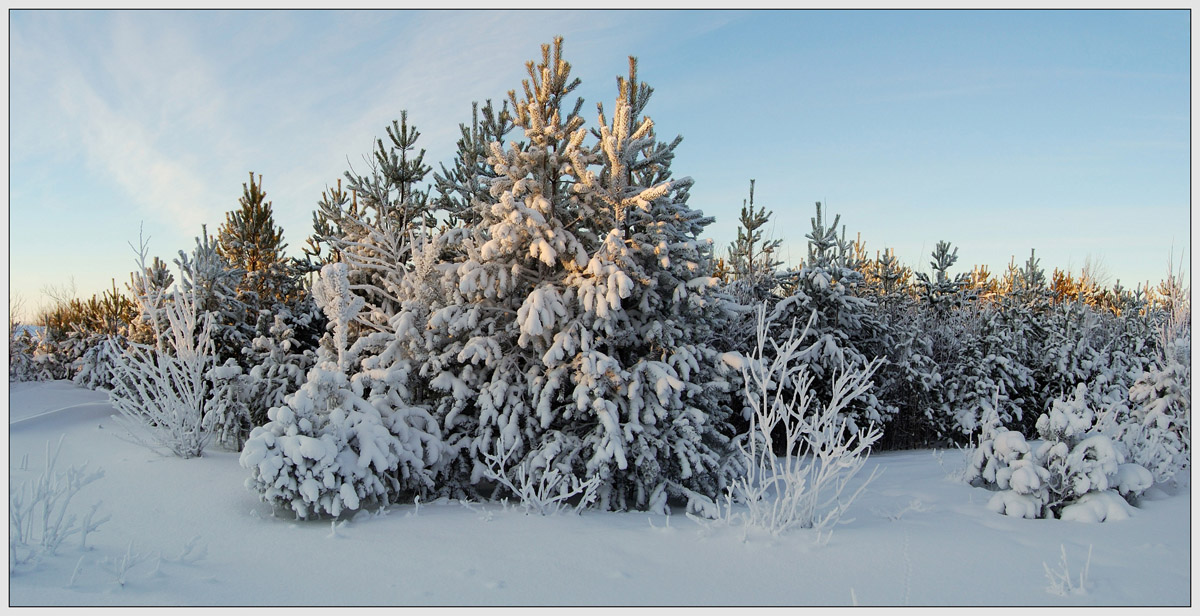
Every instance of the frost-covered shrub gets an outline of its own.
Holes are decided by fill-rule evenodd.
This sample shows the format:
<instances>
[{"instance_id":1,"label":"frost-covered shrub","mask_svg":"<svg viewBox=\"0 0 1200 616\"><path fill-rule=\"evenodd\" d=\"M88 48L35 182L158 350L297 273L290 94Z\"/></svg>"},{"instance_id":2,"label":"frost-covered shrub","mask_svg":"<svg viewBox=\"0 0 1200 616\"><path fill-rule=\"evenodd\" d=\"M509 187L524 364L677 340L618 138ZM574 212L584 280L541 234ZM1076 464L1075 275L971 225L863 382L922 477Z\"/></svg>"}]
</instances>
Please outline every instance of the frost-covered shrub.
<instances>
[{"instance_id":1,"label":"frost-covered shrub","mask_svg":"<svg viewBox=\"0 0 1200 616\"><path fill-rule=\"evenodd\" d=\"M177 289L168 294L148 276L135 277L137 301L145 323L150 327L152 344L129 343L123 347L115 337L106 341L113 374L110 402L119 413L118 421L136 441L153 449L164 449L181 458L200 457L211 436L207 423L209 411L213 405L211 384L207 375L216 363L212 336L213 314L200 309L194 296ZM138 249L138 271L146 272L146 245L144 240Z\"/></svg>"},{"instance_id":2,"label":"frost-covered shrub","mask_svg":"<svg viewBox=\"0 0 1200 616\"><path fill-rule=\"evenodd\" d=\"M50 442L46 444L45 467L35 479L23 483L12 491L9 502L10 530L10 567L35 562L46 555L53 555L65 539L79 534L81 547L86 547L86 536L108 520L108 516L96 518L99 503L94 504L81 520L71 506L71 501L81 489L103 477L104 473L101 469L89 471L86 463L61 470L56 467L65 434L51 453Z\"/></svg>"},{"instance_id":3,"label":"frost-covered shrub","mask_svg":"<svg viewBox=\"0 0 1200 616\"><path fill-rule=\"evenodd\" d=\"M173 346L156 348L133 343L123 350L109 342L115 376L113 387L109 393L111 405L120 413L118 419L136 441L154 449L163 448L180 457L187 458L200 456L211 437L205 419L212 404L210 385L206 376L215 359L208 334L207 319L198 324L196 314L181 306L186 302L180 293L166 310L172 315L172 328L175 332ZM198 329L199 333L193 338L192 329Z\"/></svg>"},{"instance_id":4,"label":"frost-covered shrub","mask_svg":"<svg viewBox=\"0 0 1200 616\"><path fill-rule=\"evenodd\" d=\"M844 412L847 406L871 389L871 377L879 362L873 361L863 369L842 364L834 376L827 400L815 387L809 364L802 360L801 345L808 333L808 328L779 342L769 338L770 325L764 304L757 312L757 346L750 358L730 353L725 359L743 372L747 408L751 409L750 432L738 443L745 474L732 480L727 490L726 523L738 518L747 526L762 528L775 535L793 528L815 528L819 541L828 539L843 514L874 476L843 497L850 482L864 466L872 446L883 434L876 425L855 430ZM747 506L746 513L733 513L734 500ZM766 354L768 344L774 353Z\"/></svg>"},{"instance_id":5,"label":"frost-covered shrub","mask_svg":"<svg viewBox=\"0 0 1200 616\"><path fill-rule=\"evenodd\" d=\"M527 512L535 511L541 515L554 515L566 507L570 499L577 498L576 514L595 500L600 481L600 476L593 476L584 482L576 476L553 465L557 450L546 450L542 456L527 458L514 466L509 459L514 450L512 446L506 447L502 439L496 439L496 452L483 452L485 467L483 473L486 478L501 485L518 498Z\"/></svg>"}]
</instances>

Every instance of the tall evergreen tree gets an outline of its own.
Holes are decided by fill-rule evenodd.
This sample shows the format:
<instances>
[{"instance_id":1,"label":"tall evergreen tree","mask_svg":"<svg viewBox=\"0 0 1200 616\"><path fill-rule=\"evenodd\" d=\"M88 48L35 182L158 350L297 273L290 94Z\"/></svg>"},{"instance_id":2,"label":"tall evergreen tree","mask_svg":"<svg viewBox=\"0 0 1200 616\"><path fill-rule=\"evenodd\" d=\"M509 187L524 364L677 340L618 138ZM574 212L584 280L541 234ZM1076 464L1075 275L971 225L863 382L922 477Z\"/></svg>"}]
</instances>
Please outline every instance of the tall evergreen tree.
<instances>
[{"instance_id":1,"label":"tall evergreen tree","mask_svg":"<svg viewBox=\"0 0 1200 616\"><path fill-rule=\"evenodd\" d=\"M238 286L239 299L249 306L251 313L247 318L252 326L256 323L260 311L273 309L282 304L294 303L302 293L300 286L300 273L286 256L283 230L275 224L271 202L267 201L260 174L257 181L251 171L248 185L243 182L243 194L239 201L239 209L227 212L225 222L218 231L216 250L234 268L243 271L244 275Z\"/></svg>"},{"instance_id":2,"label":"tall evergreen tree","mask_svg":"<svg viewBox=\"0 0 1200 616\"><path fill-rule=\"evenodd\" d=\"M672 179L669 167L675 144L657 142L649 119L637 118L651 92L633 73L622 81L611 123L602 109L593 147L583 145L589 133L578 114L579 101L569 113L562 105L576 85L558 39L543 47L542 62L530 65L522 99L510 92L514 121L525 139L507 146L491 143L488 162L497 171L477 225L469 229L453 262L434 268L417 266L436 280L436 291L422 302L411 302L397 319L397 333L431 387L425 394L453 455L441 472L447 489L470 492L483 471L481 459L505 453L504 474L539 478L555 471L578 479L600 477L600 507L662 510L669 494L703 500L715 497L720 485L725 410L715 351L707 342L720 325L721 305L711 294L712 250L697 234L712 220L685 205L690 178Z\"/></svg>"}]
</instances>

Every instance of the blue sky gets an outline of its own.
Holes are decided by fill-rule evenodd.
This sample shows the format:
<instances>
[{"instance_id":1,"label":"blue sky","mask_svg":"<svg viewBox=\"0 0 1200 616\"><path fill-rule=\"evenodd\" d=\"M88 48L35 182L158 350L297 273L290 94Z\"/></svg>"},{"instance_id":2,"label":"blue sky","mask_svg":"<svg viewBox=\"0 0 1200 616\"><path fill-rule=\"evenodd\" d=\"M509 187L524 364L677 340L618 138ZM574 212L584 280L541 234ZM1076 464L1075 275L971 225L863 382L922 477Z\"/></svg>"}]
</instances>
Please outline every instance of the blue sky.
<instances>
[{"instance_id":1,"label":"blue sky","mask_svg":"<svg viewBox=\"0 0 1200 616\"><path fill-rule=\"evenodd\" d=\"M420 132L428 163L451 163L459 123L469 121L471 101L500 100L525 77L524 61L539 57L539 45L561 34L592 124L596 101L610 107L629 54L639 57L639 76L657 90L647 111L662 138L684 135L674 165L675 174L696 179L689 204L718 219L707 231L721 253L736 235L738 212L754 177L756 202L774 211L774 230L796 262L802 257L815 201L825 202L872 251L891 247L905 264L927 271L929 253L940 239L959 246L959 272L981 263L999 274L1014 255L1020 263L1036 247L1043 267L1080 270L1089 258L1123 284L1162 279L1173 247L1176 259L1190 246L1190 23L1185 11L661 11L201 11L10 11L10 292L31 308L43 301L43 289L73 283L81 298L127 280L140 225L150 238L150 253L169 260L192 245L204 222L213 233L236 204L249 171L260 172L291 251L298 255L322 190L369 154L374 138L405 109Z\"/></svg>"}]
</instances>

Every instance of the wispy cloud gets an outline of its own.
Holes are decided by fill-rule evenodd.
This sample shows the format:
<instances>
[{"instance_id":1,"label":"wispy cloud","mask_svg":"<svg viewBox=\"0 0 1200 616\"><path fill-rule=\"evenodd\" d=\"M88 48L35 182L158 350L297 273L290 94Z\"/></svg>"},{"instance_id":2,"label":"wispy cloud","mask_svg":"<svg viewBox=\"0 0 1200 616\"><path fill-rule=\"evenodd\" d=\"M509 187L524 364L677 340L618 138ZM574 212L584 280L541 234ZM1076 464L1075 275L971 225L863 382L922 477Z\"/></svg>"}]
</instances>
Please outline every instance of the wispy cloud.
<instances>
[{"instance_id":1,"label":"wispy cloud","mask_svg":"<svg viewBox=\"0 0 1200 616\"><path fill-rule=\"evenodd\" d=\"M72 138L58 145L82 156L93 171L119 185L143 216L191 233L219 213L209 171L191 152L197 141L207 144L233 142L224 135L227 96L202 54L193 49L186 34L166 24L135 23L128 13L65 15L23 38L22 44L42 48L31 50L45 61L49 81L42 102L47 108L35 111L34 124L61 126ZM56 47L63 34L94 28L92 37L82 45ZM17 159L25 151L26 141L19 141L12 148Z\"/></svg>"}]
</instances>

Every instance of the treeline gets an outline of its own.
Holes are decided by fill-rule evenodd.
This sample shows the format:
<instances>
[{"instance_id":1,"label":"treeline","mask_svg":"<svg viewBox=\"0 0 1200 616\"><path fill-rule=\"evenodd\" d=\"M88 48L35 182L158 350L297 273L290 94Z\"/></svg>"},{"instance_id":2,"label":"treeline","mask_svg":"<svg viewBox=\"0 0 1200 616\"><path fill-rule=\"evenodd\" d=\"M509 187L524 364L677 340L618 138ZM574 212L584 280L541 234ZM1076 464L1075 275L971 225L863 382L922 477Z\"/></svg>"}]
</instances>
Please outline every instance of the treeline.
<instances>
[{"instance_id":1,"label":"treeline","mask_svg":"<svg viewBox=\"0 0 1200 616\"><path fill-rule=\"evenodd\" d=\"M931 256L931 273L915 272L886 251L872 256L817 204L803 264L785 269L764 229L772 214L749 197L742 210L738 240L719 258L702 234L713 219L687 205L693 179L676 175L671 164L682 139L661 140L645 111L654 89L638 78L633 58L610 110L599 104L589 124L559 38L528 66L529 77L498 106L473 104L451 164L432 171L405 112L378 139L366 174L351 172L320 196L302 258L288 258L259 177L244 185L242 198L214 237L204 231L191 251L179 251L174 270L143 253L126 289L54 305L39 329L12 328L10 379L64 379L113 392L124 412L170 442L183 433L167 430L164 405L197 419L195 429L238 451L262 497L306 517L419 495L479 498L499 484L515 492L548 481L554 494L590 495L602 509L662 509L671 497L700 509L716 500L745 462L733 452L753 434L745 371L756 341L756 309L765 304L771 339L806 336L791 360L804 364L811 380L773 384L822 400L844 374L869 372L871 386L842 409L849 431L875 424L886 448L939 446L976 440L988 421L1034 438L1038 420L1070 395L1129 429L1118 439L1124 455L1166 480L1185 465L1190 449L1190 306L1181 278L1173 275L1156 287L1105 287L1056 269L1047 276L1035 255L1002 273L957 269L957 250L942 241ZM203 373L185 386L172 374Z\"/></svg>"}]
</instances>

